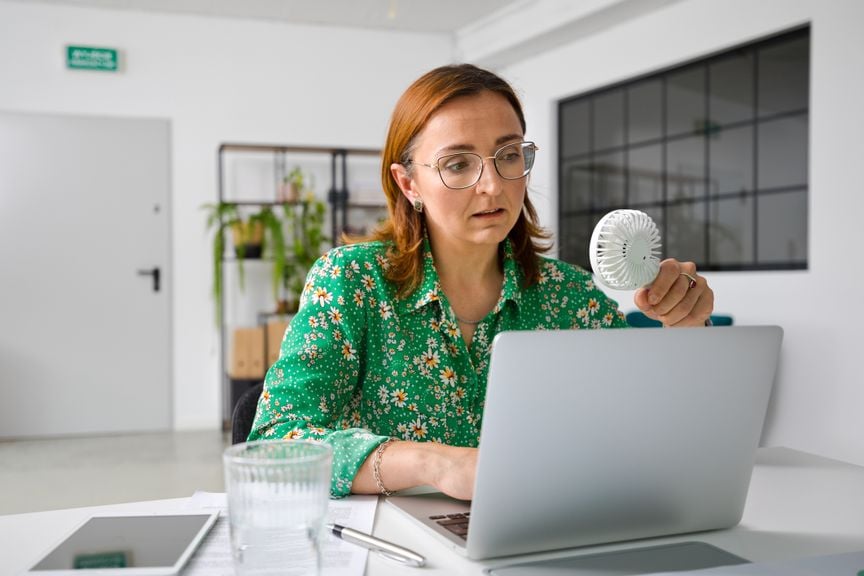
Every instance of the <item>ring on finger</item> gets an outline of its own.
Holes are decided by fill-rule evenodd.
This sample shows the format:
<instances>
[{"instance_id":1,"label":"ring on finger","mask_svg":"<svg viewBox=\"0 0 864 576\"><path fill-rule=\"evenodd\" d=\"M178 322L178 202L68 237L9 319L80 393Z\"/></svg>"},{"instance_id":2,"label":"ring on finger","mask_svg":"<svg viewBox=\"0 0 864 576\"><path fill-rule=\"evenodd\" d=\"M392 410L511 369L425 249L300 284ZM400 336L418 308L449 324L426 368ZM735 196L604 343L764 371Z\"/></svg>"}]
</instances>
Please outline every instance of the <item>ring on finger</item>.
<instances>
[{"instance_id":1,"label":"ring on finger","mask_svg":"<svg viewBox=\"0 0 864 576\"><path fill-rule=\"evenodd\" d=\"M689 280L688 286L688 290L694 288L697 284L696 278L693 276L685 272L680 272L680 275L683 276L687 277Z\"/></svg>"}]
</instances>

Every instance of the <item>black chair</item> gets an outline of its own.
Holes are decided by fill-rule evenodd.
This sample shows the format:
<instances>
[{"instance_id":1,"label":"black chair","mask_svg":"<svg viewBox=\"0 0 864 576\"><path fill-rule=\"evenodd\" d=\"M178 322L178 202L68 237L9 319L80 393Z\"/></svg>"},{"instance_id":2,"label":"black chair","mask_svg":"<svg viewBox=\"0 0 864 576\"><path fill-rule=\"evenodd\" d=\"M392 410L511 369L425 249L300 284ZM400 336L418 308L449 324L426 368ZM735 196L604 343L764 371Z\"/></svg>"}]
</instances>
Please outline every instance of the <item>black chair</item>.
<instances>
[{"instance_id":1,"label":"black chair","mask_svg":"<svg viewBox=\"0 0 864 576\"><path fill-rule=\"evenodd\" d=\"M258 401L263 391L263 381L244 392L240 397L235 405L232 415L232 444L236 444L247 441L256 413Z\"/></svg>"}]
</instances>

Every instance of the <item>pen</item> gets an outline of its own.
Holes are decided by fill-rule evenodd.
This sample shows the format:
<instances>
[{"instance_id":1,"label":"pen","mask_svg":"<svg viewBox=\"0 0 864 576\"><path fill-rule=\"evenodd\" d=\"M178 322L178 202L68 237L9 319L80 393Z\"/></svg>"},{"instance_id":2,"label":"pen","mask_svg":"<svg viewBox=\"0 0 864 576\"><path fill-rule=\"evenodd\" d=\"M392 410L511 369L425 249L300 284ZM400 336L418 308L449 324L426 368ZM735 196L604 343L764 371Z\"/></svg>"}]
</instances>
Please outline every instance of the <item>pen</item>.
<instances>
[{"instance_id":1,"label":"pen","mask_svg":"<svg viewBox=\"0 0 864 576\"><path fill-rule=\"evenodd\" d=\"M326 528L339 538L345 541L361 546L378 553L383 556L405 565L419 567L425 565L425 558L415 552L356 530L336 524L327 524Z\"/></svg>"}]
</instances>

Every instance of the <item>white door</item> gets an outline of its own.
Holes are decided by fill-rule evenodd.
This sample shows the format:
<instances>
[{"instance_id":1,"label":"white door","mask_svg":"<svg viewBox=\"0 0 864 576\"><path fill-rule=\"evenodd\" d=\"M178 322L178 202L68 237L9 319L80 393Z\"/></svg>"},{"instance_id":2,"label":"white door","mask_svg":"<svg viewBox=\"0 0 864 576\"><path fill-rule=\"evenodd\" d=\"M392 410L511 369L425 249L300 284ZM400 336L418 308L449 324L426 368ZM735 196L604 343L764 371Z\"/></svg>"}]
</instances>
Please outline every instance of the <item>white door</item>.
<instances>
[{"instance_id":1,"label":"white door","mask_svg":"<svg viewBox=\"0 0 864 576\"><path fill-rule=\"evenodd\" d=\"M167 120L42 115L0 112L0 438L161 430L172 426L172 393L170 359L170 267L169 252L170 128Z\"/></svg>"}]
</instances>

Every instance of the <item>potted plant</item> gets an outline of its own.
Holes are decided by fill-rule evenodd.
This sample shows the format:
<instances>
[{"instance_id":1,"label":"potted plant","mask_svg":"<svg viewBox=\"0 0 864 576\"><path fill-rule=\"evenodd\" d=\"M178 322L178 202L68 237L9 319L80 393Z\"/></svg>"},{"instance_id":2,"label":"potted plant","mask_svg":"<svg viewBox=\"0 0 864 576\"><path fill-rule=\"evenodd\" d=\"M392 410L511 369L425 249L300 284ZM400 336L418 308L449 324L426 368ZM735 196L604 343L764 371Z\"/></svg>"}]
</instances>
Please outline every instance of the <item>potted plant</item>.
<instances>
[{"instance_id":1,"label":"potted plant","mask_svg":"<svg viewBox=\"0 0 864 576\"><path fill-rule=\"evenodd\" d=\"M222 265L225 246L225 234L228 229L242 221L236 204L225 202L220 202L216 204L208 204L202 207L208 211L207 220L207 230L215 229L212 250L213 280L213 294L215 306L215 314L217 325L221 320L221 309L220 305L222 292ZM243 284L243 272L241 264L239 272L241 287Z\"/></svg>"},{"instance_id":2,"label":"potted plant","mask_svg":"<svg viewBox=\"0 0 864 576\"><path fill-rule=\"evenodd\" d=\"M297 202L301 196L305 188L305 177L303 172L299 166L295 166L288 174L283 177L282 184L279 189L278 198L279 202Z\"/></svg>"},{"instance_id":3,"label":"potted plant","mask_svg":"<svg viewBox=\"0 0 864 576\"><path fill-rule=\"evenodd\" d=\"M286 248L283 221L270 206L265 206L250 218L261 224L264 233L262 251L266 251L267 255L273 260L272 275L272 285L274 300L278 301L283 272L286 262Z\"/></svg>"},{"instance_id":4,"label":"potted plant","mask_svg":"<svg viewBox=\"0 0 864 576\"><path fill-rule=\"evenodd\" d=\"M323 252L323 244L330 240L323 234L324 218L326 208L325 204L311 193L306 193L296 205L283 205L286 220L290 229L290 236L286 244L289 254L283 266L282 282L285 297L277 302L277 313L293 313L298 309L307 274L310 268Z\"/></svg>"},{"instance_id":5,"label":"potted plant","mask_svg":"<svg viewBox=\"0 0 864 576\"><path fill-rule=\"evenodd\" d=\"M241 214L237 204L228 201L203 206L208 211L207 228L215 230L212 249L213 281L213 295L215 303L217 325L221 320L221 309L220 304L223 292L223 263L226 244L226 231L231 230L237 263L238 279L241 290L245 289L245 271L243 263L246 258L260 258L266 249L274 262L272 277L274 299L278 301L286 259L285 239L282 220L270 206L264 206L259 211L244 218Z\"/></svg>"},{"instance_id":6,"label":"potted plant","mask_svg":"<svg viewBox=\"0 0 864 576\"><path fill-rule=\"evenodd\" d=\"M257 259L261 257L263 251L264 237L264 222L259 214L254 214L246 219L239 217L231 223L232 238L236 256L238 260L249 259Z\"/></svg>"}]
</instances>

